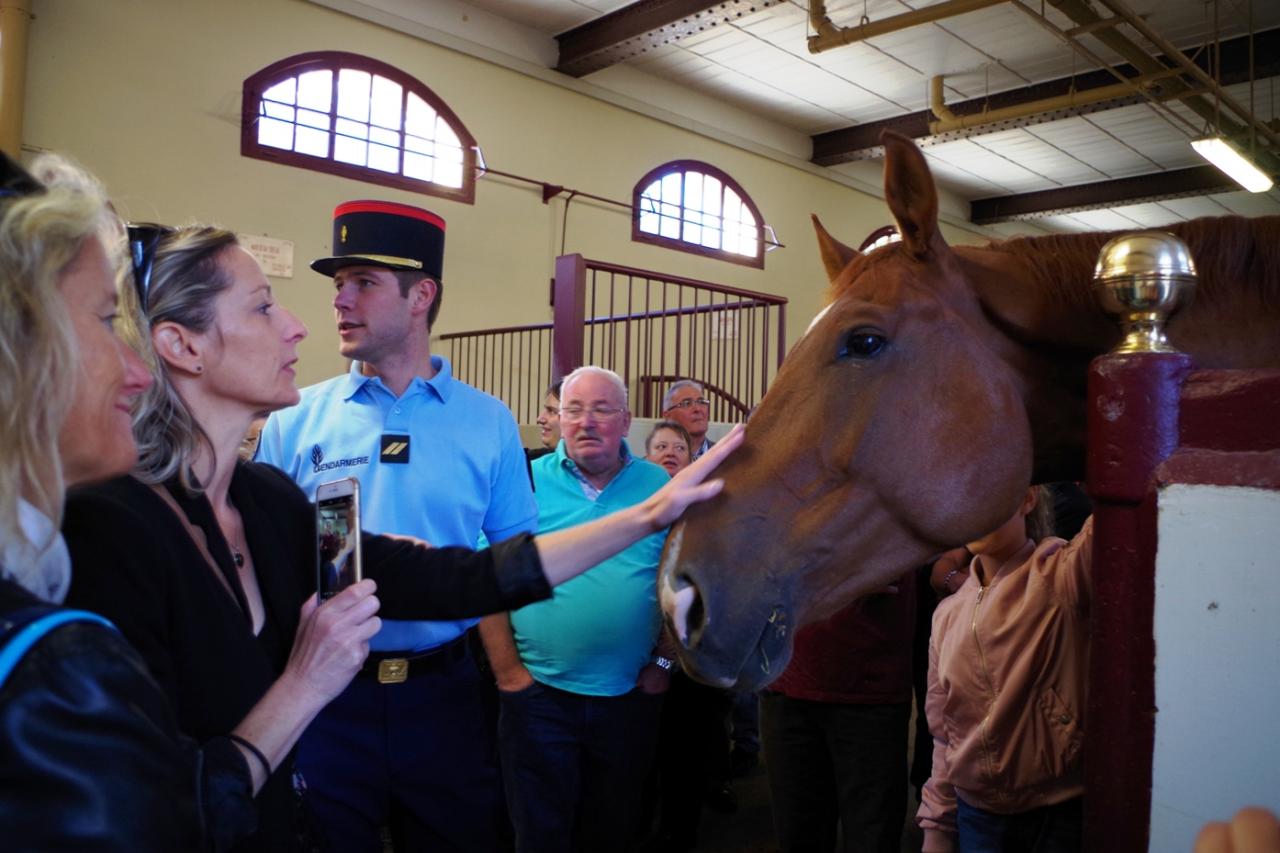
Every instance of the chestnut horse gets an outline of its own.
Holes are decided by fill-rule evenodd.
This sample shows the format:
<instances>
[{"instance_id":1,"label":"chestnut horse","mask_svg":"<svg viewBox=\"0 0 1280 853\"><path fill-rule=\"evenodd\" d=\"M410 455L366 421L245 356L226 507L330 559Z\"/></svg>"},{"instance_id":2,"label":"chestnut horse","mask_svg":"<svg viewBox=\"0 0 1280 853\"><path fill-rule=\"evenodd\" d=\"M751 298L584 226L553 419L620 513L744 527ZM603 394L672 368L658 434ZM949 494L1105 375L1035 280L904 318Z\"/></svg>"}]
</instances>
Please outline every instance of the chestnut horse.
<instances>
[{"instance_id":1,"label":"chestnut horse","mask_svg":"<svg viewBox=\"0 0 1280 853\"><path fill-rule=\"evenodd\" d=\"M710 683L753 689L781 674L795 630L894 580L943 550L978 538L1011 517L1028 483L1081 478L1083 466L1086 366L1120 339L1117 323L1103 314L1090 291L1091 272L1108 233L1022 238L976 247L949 247L939 232L935 186L922 154L906 138L886 133L885 193L903 241L863 255L834 241L815 220L822 256L831 281L829 304L792 349L748 426L745 443L716 473L726 481L721 498L692 508L670 534L660 571L659 588L666 617L682 643L681 660L691 673ZM1189 244L1201 274L1197 294L1168 328L1170 340L1203 367L1280 367L1280 218L1229 217L1191 221L1170 228Z\"/></svg>"}]
</instances>

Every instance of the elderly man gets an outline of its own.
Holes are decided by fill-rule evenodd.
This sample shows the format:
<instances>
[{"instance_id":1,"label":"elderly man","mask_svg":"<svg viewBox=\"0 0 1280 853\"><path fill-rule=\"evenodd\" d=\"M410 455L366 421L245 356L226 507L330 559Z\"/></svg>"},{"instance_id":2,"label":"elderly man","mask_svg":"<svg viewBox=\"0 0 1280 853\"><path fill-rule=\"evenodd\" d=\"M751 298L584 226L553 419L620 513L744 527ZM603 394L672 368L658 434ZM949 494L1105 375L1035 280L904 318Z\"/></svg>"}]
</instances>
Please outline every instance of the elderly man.
<instances>
[{"instance_id":1,"label":"elderly man","mask_svg":"<svg viewBox=\"0 0 1280 853\"><path fill-rule=\"evenodd\" d=\"M351 475L360 481L364 528L372 531L415 535L437 546L475 546L481 532L493 543L535 528L537 515L515 419L501 402L453 378L448 360L431 353L430 332L441 305L445 223L438 215L416 207L378 200L340 204L333 214L333 257L318 259L311 266L331 282L340 353L353 361L349 373L303 390L299 405L272 415L262 433L258 459L280 467L310 495L322 483ZM298 759L316 815L325 825L336 851L382 850L380 827L389 824L396 850L487 851L498 847L502 804L492 728L484 722L483 683L468 646L474 620L436 622L387 620L372 641L365 669L317 718L301 740ZM488 647L491 627L510 645L505 614L480 622L480 635Z\"/></svg>"},{"instance_id":2,"label":"elderly man","mask_svg":"<svg viewBox=\"0 0 1280 853\"><path fill-rule=\"evenodd\" d=\"M682 424L690 435L692 442L691 448L693 461L699 458L713 445L706 437L709 419L710 402L705 398L705 388L698 382L686 379L675 382L669 388L663 398L663 416Z\"/></svg>"},{"instance_id":3,"label":"elderly man","mask_svg":"<svg viewBox=\"0 0 1280 853\"><path fill-rule=\"evenodd\" d=\"M501 701L499 743L506 790L518 851L625 851L631 847L643 778L653 758L661 700L673 661L659 649L660 621L656 597L656 570L666 531L650 536L557 589L553 598L510 613L515 643L509 657L493 659ZM644 501L670 479L663 468L632 455L624 439L630 424L625 383L611 371L589 366L573 371L563 382L560 415L562 439L555 452L533 462L540 533L562 529Z\"/></svg>"}]
</instances>

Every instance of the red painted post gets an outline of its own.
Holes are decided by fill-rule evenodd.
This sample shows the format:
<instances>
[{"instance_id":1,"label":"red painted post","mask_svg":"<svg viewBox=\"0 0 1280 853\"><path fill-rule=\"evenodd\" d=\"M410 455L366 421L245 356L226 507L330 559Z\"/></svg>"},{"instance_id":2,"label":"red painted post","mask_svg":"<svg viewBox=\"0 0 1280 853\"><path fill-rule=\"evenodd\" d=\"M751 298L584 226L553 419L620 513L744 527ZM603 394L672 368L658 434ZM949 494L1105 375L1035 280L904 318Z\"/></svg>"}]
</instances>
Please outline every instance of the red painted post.
<instances>
[{"instance_id":1,"label":"red painted post","mask_svg":"<svg viewBox=\"0 0 1280 853\"><path fill-rule=\"evenodd\" d=\"M1088 379L1088 431L1087 472L1088 490L1094 501L1094 591L1089 695L1085 731L1085 849L1094 853L1131 853L1148 850L1155 718L1153 609L1156 542L1155 468L1178 447L1179 399L1183 382L1193 367L1189 356L1181 353L1104 354L1091 364Z\"/></svg>"},{"instance_id":2,"label":"red painted post","mask_svg":"<svg viewBox=\"0 0 1280 853\"><path fill-rule=\"evenodd\" d=\"M560 255L556 260L555 277L555 302L553 310L553 322L552 345L553 349L552 382L558 381L584 363L584 335L586 270L584 258L581 254Z\"/></svg>"}]
</instances>

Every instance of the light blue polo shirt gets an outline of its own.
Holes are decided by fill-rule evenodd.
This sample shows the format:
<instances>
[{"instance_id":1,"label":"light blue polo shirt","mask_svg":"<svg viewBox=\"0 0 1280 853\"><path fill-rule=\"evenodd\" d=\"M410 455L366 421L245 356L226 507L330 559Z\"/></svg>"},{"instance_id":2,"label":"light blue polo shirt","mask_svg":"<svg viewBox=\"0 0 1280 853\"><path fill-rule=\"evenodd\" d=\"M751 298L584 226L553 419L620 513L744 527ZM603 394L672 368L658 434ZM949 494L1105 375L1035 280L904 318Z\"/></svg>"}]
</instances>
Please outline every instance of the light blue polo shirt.
<instances>
[{"instance_id":1,"label":"light blue polo shirt","mask_svg":"<svg viewBox=\"0 0 1280 853\"><path fill-rule=\"evenodd\" d=\"M556 587L552 598L523 607L510 614L520 658L536 680L573 693L616 697L633 689L640 669L649 661L661 628L656 592L657 567L666 536L665 530L648 536L581 575ZM599 518L641 502L670 481L663 467L633 456L623 441L624 468L593 499L584 494L584 486L562 440L554 452L532 462L539 516L539 533L551 532Z\"/></svg>"},{"instance_id":2,"label":"light blue polo shirt","mask_svg":"<svg viewBox=\"0 0 1280 853\"><path fill-rule=\"evenodd\" d=\"M482 533L493 543L536 528L537 515L515 419L502 402L453 378L448 359L432 356L436 375L430 380L415 378L398 399L377 377L364 376L357 361L348 374L302 389L299 405L272 414L263 428L256 459L284 470L314 502L318 485L349 476L359 479L363 530L414 535L435 545L475 547ZM412 622L388 619L370 644L374 651L421 651L456 638L478 620ZM409 435L407 464L389 463L380 458L383 435Z\"/></svg>"}]
</instances>

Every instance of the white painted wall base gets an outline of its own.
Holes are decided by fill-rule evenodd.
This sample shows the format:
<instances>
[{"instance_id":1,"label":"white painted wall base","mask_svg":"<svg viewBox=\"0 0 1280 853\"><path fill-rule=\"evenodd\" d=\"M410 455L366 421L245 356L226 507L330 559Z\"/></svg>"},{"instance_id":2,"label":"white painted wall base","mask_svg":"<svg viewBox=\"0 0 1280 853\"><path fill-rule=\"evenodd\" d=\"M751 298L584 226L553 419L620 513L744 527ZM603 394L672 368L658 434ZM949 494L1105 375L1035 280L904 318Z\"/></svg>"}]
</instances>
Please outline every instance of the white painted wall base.
<instances>
[{"instance_id":1,"label":"white painted wall base","mask_svg":"<svg viewBox=\"0 0 1280 853\"><path fill-rule=\"evenodd\" d=\"M1280 599L1280 492L1249 488L1175 484L1160 490L1154 624L1156 647L1156 718L1150 851L1191 851L1196 834L1206 821L1227 819L1242 806L1257 804L1280 813Z\"/></svg>"}]
</instances>

